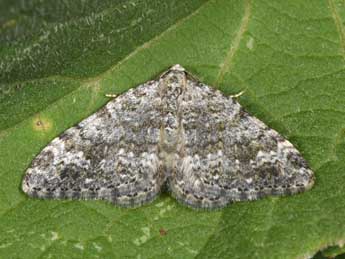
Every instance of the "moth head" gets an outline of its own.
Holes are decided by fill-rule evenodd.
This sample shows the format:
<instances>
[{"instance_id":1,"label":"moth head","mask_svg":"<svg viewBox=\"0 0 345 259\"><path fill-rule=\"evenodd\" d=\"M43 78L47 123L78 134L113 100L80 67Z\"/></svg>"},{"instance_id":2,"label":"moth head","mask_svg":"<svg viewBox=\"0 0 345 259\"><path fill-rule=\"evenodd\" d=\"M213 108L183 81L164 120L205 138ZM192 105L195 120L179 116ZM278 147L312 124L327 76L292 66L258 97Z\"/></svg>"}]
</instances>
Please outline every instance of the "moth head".
<instances>
[{"instance_id":1,"label":"moth head","mask_svg":"<svg viewBox=\"0 0 345 259\"><path fill-rule=\"evenodd\" d=\"M177 97L182 93L182 89L187 86L186 85L187 81L185 69L181 66L177 64L170 68L169 70L162 74L160 78L158 87L159 87L162 94L171 98Z\"/></svg>"},{"instance_id":2,"label":"moth head","mask_svg":"<svg viewBox=\"0 0 345 259\"><path fill-rule=\"evenodd\" d=\"M177 64L173 66L168 70L172 71L176 71L185 72L185 69L179 64Z\"/></svg>"}]
</instances>

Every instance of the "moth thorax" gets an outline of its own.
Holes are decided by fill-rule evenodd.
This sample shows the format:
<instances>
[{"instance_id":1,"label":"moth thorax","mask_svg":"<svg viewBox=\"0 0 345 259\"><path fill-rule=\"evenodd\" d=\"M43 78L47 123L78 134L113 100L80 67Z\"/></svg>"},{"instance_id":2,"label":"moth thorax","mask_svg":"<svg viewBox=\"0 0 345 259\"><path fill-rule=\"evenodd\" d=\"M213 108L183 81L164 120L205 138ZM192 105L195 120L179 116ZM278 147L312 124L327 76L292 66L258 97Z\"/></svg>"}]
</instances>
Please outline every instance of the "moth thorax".
<instances>
[{"instance_id":1,"label":"moth thorax","mask_svg":"<svg viewBox=\"0 0 345 259\"><path fill-rule=\"evenodd\" d=\"M168 153L175 153L178 141L178 133L177 129L173 128L164 128L161 136L161 140L162 148Z\"/></svg>"}]
</instances>

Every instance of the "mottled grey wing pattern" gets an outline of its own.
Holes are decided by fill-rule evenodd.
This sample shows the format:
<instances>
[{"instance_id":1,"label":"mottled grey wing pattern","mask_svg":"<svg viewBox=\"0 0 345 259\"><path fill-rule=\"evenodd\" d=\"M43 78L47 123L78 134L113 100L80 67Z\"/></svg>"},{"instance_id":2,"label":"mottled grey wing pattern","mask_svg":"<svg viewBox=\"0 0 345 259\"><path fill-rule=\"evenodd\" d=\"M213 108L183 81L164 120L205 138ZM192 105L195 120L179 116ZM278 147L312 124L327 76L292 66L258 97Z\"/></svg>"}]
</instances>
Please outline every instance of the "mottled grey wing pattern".
<instances>
[{"instance_id":1,"label":"mottled grey wing pattern","mask_svg":"<svg viewBox=\"0 0 345 259\"><path fill-rule=\"evenodd\" d=\"M153 200L165 184L177 200L193 208L220 208L233 201L250 200L256 199L269 195L293 194L308 189L313 185L314 177L306 162L292 144L254 117L245 112L235 100L225 96L219 91L197 81L180 66L176 65L161 75L158 80L148 82L121 95L108 103L105 107L52 141L35 159L24 177L22 189L32 197L50 198L106 199L121 206L137 206Z\"/></svg>"},{"instance_id":2,"label":"mottled grey wing pattern","mask_svg":"<svg viewBox=\"0 0 345 259\"><path fill-rule=\"evenodd\" d=\"M178 163L176 177L170 178L170 188L177 199L190 206L197 208L213 208L222 207L232 201L249 200L257 199L269 195L291 194L300 192L311 187L313 183L313 174L300 154L289 141L285 140L275 131L269 128L260 121L243 110L241 106L233 99L225 96L219 91L191 79L187 82L185 90L181 96L179 104L181 116L182 138L184 145L180 151L181 159Z\"/></svg>"},{"instance_id":3,"label":"mottled grey wing pattern","mask_svg":"<svg viewBox=\"0 0 345 259\"><path fill-rule=\"evenodd\" d=\"M159 134L162 116L161 111L161 101L157 91L157 82L152 81L129 91L108 103L105 107L81 122L76 126L69 129L46 146L32 163L25 176L22 188L29 196L44 198L104 199L108 200L121 206L136 206L153 200L159 192L163 181L158 174L161 164L158 157L158 150Z\"/></svg>"}]
</instances>

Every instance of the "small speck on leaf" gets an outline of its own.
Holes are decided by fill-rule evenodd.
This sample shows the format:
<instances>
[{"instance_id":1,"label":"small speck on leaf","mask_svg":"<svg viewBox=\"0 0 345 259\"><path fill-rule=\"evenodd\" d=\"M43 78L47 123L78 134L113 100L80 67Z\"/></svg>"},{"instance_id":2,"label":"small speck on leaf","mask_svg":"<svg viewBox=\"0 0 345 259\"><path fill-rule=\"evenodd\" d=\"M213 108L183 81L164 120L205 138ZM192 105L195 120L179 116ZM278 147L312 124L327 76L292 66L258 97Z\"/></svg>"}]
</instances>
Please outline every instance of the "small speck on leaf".
<instances>
[{"instance_id":1,"label":"small speck on leaf","mask_svg":"<svg viewBox=\"0 0 345 259\"><path fill-rule=\"evenodd\" d=\"M33 119L33 129L36 131L49 131L52 127L52 123L49 119L43 118L39 116L38 116Z\"/></svg>"},{"instance_id":2,"label":"small speck on leaf","mask_svg":"<svg viewBox=\"0 0 345 259\"><path fill-rule=\"evenodd\" d=\"M164 236L167 235L167 230L163 229L165 228L160 228L159 230L160 236Z\"/></svg>"}]
</instances>

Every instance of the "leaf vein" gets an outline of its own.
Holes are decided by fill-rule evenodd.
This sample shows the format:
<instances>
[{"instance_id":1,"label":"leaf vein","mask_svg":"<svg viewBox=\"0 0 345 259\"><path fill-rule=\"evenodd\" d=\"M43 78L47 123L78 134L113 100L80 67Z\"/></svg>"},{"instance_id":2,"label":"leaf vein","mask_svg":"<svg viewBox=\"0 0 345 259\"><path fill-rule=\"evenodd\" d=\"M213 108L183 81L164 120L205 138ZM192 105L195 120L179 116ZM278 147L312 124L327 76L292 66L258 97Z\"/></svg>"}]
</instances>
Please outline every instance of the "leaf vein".
<instances>
[{"instance_id":1,"label":"leaf vein","mask_svg":"<svg viewBox=\"0 0 345 259\"><path fill-rule=\"evenodd\" d=\"M247 30L250 18L251 12L251 0L247 0L246 2L245 0L245 8L243 17L240 26L236 35L228 50L224 60L223 61L220 65L220 69L215 82L214 85L217 86L223 82L225 74L230 70L233 64L233 58L239 47L239 46L244 34Z\"/></svg>"}]
</instances>

